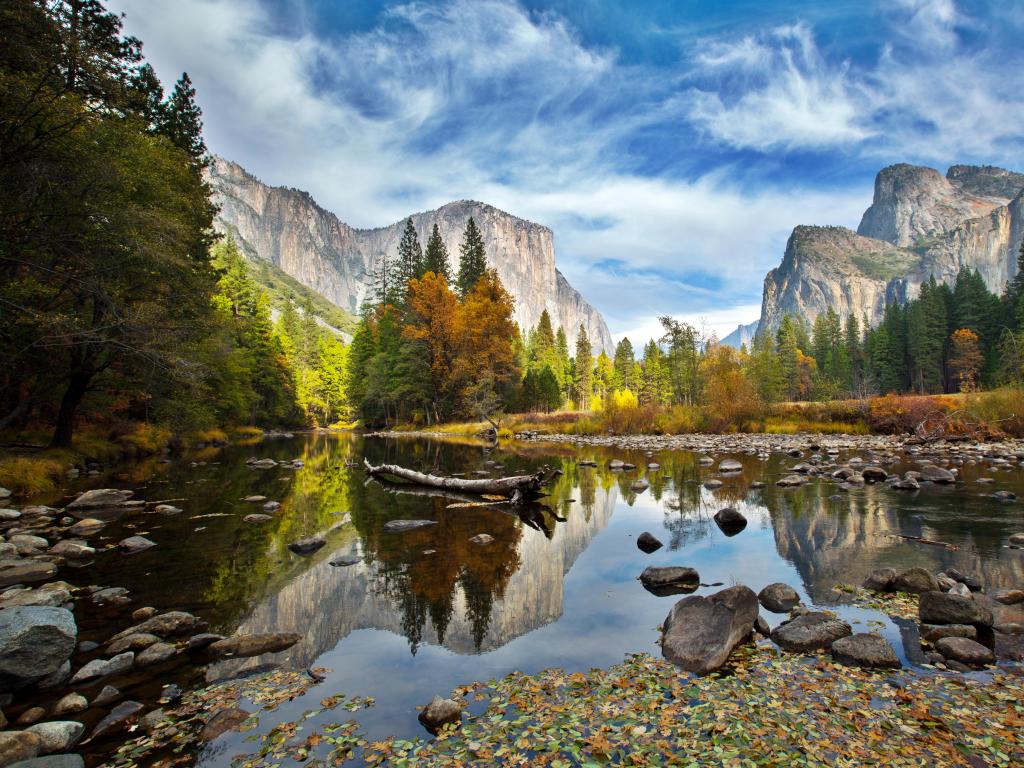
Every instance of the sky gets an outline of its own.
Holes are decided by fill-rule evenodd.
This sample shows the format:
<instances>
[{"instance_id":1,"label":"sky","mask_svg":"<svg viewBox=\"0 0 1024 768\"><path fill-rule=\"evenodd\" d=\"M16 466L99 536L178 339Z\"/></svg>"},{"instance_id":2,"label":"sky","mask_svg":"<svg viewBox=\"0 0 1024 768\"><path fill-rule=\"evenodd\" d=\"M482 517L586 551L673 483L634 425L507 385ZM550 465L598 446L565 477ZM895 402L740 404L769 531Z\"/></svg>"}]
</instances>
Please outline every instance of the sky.
<instances>
[{"instance_id":1,"label":"sky","mask_svg":"<svg viewBox=\"0 0 1024 768\"><path fill-rule=\"evenodd\" d=\"M657 334L659 314L684 319L722 335L758 317L764 274L780 262L790 230L798 224L834 224L857 228L879 168L902 161L944 169L955 163L995 164L1023 171L1024 129L1024 3L939 0L755 0L468 0L389 2L334 0L110 0L168 88L186 70L195 84L209 150L239 163L266 183L304 189L342 220L356 227L381 226L458 199L476 199L553 228L559 269L604 314L614 336L641 342Z\"/></svg>"}]
</instances>

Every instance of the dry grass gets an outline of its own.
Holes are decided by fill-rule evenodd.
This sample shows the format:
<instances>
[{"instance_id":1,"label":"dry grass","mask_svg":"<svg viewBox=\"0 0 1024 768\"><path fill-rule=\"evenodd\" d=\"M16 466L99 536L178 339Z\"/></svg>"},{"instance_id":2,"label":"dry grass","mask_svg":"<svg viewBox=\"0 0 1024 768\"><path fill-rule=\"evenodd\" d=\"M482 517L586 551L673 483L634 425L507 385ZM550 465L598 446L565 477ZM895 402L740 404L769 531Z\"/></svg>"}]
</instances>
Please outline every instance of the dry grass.
<instances>
[{"instance_id":1,"label":"dry grass","mask_svg":"<svg viewBox=\"0 0 1024 768\"><path fill-rule=\"evenodd\" d=\"M16 457L0 459L0 486L8 489L17 495L29 495L48 492L54 490L64 473L67 465L52 457L37 456L33 457Z\"/></svg>"}]
</instances>

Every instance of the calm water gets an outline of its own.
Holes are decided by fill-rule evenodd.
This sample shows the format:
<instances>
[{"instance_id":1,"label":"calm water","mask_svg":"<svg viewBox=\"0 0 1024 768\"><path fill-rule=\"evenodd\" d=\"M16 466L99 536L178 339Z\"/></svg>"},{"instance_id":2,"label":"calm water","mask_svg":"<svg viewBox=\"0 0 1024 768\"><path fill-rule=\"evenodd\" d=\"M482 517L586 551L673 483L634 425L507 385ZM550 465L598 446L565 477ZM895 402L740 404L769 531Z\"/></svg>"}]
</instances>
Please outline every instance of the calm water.
<instances>
[{"instance_id":1,"label":"calm water","mask_svg":"<svg viewBox=\"0 0 1024 768\"><path fill-rule=\"evenodd\" d=\"M370 737L425 735L416 720L416 706L467 682L557 666L576 671L620 662L628 651L659 653L656 629L678 597L657 597L643 590L636 578L646 565L695 566L706 585L743 583L757 591L773 581L794 585L807 603L834 608L863 631L876 628L888 637L907 664L920 661L913 624L901 627L881 614L837 604L836 582L857 583L876 566L954 568L981 575L986 587L1024 585L1024 552L1003 548L1007 535L1023 528L1020 505L994 502L986 494L1003 487L1024 495L1020 472L979 465L960 468L965 482L954 487L926 486L913 495L876 485L844 494L828 481L815 481L798 490L779 490L773 482L800 460L778 455L766 461L739 454L745 470L712 492L700 484L717 472L689 452L658 452L659 470L643 470L650 459L641 453L529 443L505 445L492 452L482 445L371 438L343 434L299 436L228 448L171 464L146 463L101 483L135 488L146 500L171 499L185 511L177 516L140 515L113 522L97 538L109 545L130 534L146 534L158 546L135 556L103 553L92 566L65 573L71 583L128 587L135 602L124 610L77 610L83 639L104 639L129 623L128 614L138 605L193 611L220 633L298 632L303 641L284 654L221 663L198 673L183 666L175 673L181 682L198 683L275 661L296 667L321 666L332 670L326 682L264 719L261 727L296 718L332 691L376 698L376 706L357 714ZM496 474L518 474L548 464L564 470L546 504L519 516L493 509L447 507L451 500L399 493L367 479L360 466L364 455L373 463L388 462L445 472L475 472L492 460L504 465ZM201 765L226 766L232 756L252 748L241 734L227 734L203 751ZM725 537L710 518L726 505L738 508L750 522L737 536ZM261 507L241 500L255 493L281 502L282 508L269 523L249 524L241 518ZM328 545L311 557L289 553L288 542L313 533L326 534ZM304 468L259 470L244 465L249 456L304 460ZM383 523L398 518L429 518L440 524L404 533L383 533ZM651 556L638 551L634 539L647 530L667 544ZM892 537L896 532L959 545L957 552ZM604 468L611 457L633 462L642 469L617 473ZM334 568L329 561L343 555L359 555L359 564ZM127 692L135 698L156 694L158 683ZM651 487L638 495L629 489L643 475ZM468 542L478 532L495 537L487 546ZM598 468L579 467L578 459L596 460ZM769 484L763 490L748 490L755 479ZM994 477L994 485L977 484L978 477ZM773 627L783 617L765 613Z\"/></svg>"}]
</instances>

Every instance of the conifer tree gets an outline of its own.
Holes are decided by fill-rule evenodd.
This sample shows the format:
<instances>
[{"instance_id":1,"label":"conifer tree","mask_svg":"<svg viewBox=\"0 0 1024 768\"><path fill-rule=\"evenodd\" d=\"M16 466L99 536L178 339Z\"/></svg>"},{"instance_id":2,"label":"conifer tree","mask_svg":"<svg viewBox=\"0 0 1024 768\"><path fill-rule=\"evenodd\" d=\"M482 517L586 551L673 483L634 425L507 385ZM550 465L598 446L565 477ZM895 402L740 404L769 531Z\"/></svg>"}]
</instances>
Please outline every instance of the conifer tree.
<instances>
[{"instance_id":1,"label":"conifer tree","mask_svg":"<svg viewBox=\"0 0 1024 768\"><path fill-rule=\"evenodd\" d=\"M399 242L396 269L396 282L399 287L399 292L404 296L410 280L421 278L424 272L423 254L416 230L410 217L406 222Z\"/></svg>"},{"instance_id":2,"label":"conifer tree","mask_svg":"<svg viewBox=\"0 0 1024 768\"><path fill-rule=\"evenodd\" d=\"M460 248L460 257L457 281L458 292L461 298L467 296L487 269L486 252L482 236L473 218L469 217Z\"/></svg>"},{"instance_id":3,"label":"conifer tree","mask_svg":"<svg viewBox=\"0 0 1024 768\"><path fill-rule=\"evenodd\" d=\"M425 250L423 264L423 273L432 272L441 277L450 285L451 277L447 249L440 235L438 226L435 222Z\"/></svg>"},{"instance_id":4,"label":"conifer tree","mask_svg":"<svg viewBox=\"0 0 1024 768\"><path fill-rule=\"evenodd\" d=\"M575 367L575 379L574 384L576 405L579 410L587 410L589 407L593 383L593 361L591 344L585 328L581 323L579 328L574 359Z\"/></svg>"},{"instance_id":5,"label":"conifer tree","mask_svg":"<svg viewBox=\"0 0 1024 768\"><path fill-rule=\"evenodd\" d=\"M170 97L162 110L159 131L168 137L171 142L189 154L195 164L202 166L206 163L205 157L207 150L202 134L201 110L195 101L196 92L186 71L176 83Z\"/></svg>"},{"instance_id":6,"label":"conifer tree","mask_svg":"<svg viewBox=\"0 0 1024 768\"><path fill-rule=\"evenodd\" d=\"M633 373L633 369L635 361L635 355L631 342L628 337L624 337L616 346L614 357L615 379L614 384L615 388L627 388L635 390L635 383L631 381Z\"/></svg>"}]
</instances>

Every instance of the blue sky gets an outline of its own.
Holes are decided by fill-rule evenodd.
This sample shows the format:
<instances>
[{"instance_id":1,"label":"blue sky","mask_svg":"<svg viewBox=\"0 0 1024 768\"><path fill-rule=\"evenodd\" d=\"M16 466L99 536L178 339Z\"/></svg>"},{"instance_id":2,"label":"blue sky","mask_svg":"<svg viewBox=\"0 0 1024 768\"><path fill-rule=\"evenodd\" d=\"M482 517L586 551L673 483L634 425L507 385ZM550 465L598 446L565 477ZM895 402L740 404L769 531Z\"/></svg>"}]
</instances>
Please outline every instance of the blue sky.
<instances>
[{"instance_id":1,"label":"blue sky","mask_svg":"<svg viewBox=\"0 0 1024 768\"><path fill-rule=\"evenodd\" d=\"M479 199L554 229L559 267L604 314L615 336L643 340L656 332L656 315L670 313L723 334L757 317L764 273L779 262L789 232L797 223L855 225L870 200L875 171L897 161L945 168L954 163L989 163L1024 170L1024 8L1019 0L957 3L953 0L823 1L669 0L452 0L445 2L330 2L326 0L113 0L166 84L186 69L196 84L210 150L241 163L266 182L305 189L344 221L356 226L379 226L459 198Z\"/></svg>"}]
</instances>

